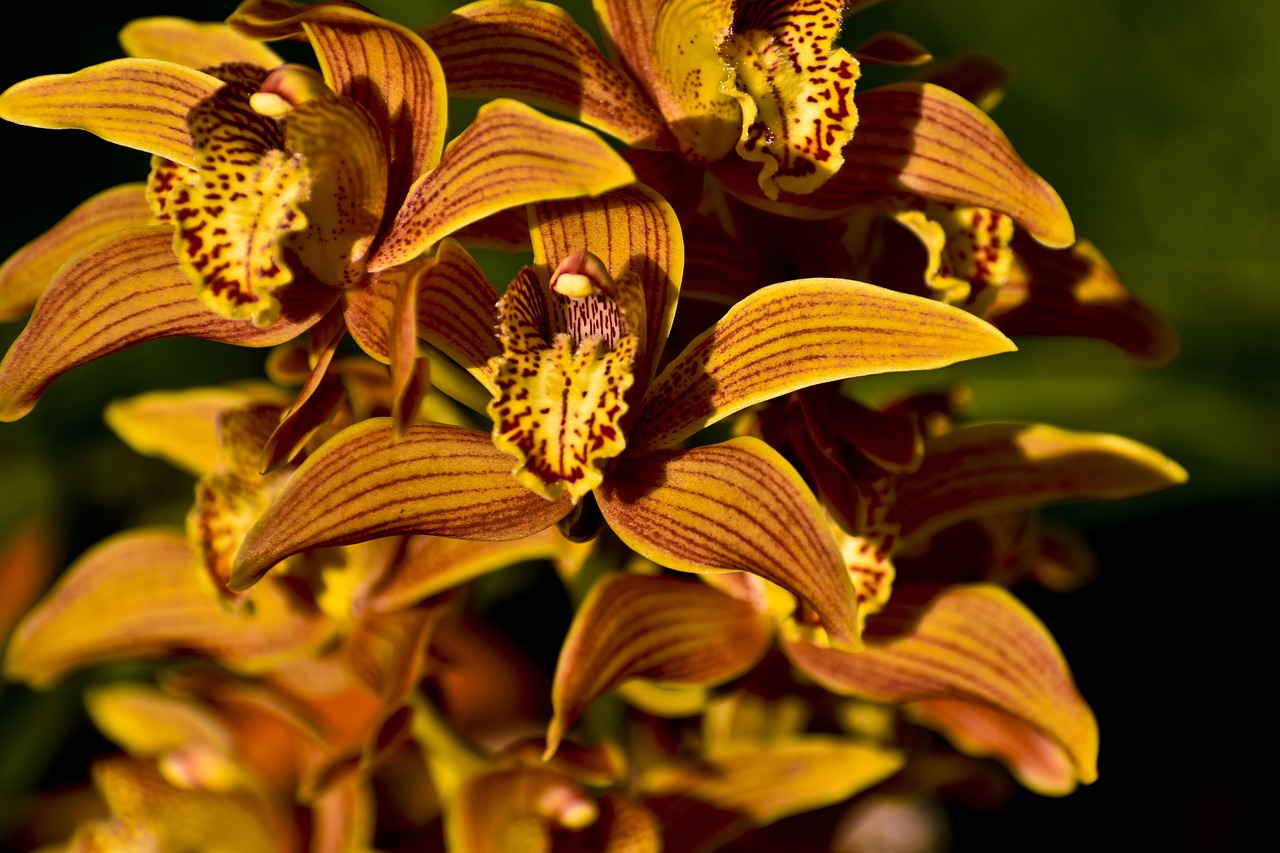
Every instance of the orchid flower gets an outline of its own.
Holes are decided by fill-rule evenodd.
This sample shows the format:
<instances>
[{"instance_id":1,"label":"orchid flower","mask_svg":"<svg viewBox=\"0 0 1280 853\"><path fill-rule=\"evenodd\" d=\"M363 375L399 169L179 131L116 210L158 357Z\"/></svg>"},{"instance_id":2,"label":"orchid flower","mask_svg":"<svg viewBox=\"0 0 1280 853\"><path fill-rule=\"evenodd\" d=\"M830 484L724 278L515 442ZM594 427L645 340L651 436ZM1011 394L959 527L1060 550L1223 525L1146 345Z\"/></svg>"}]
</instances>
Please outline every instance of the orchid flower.
<instances>
[{"instance_id":1,"label":"orchid flower","mask_svg":"<svg viewBox=\"0 0 1280 853\"><path fill-rule=\"evenodd\" d=\"M9 421L27 413L47 384L67 369L144 340L169 336L201 337L246 346L273 346L311 329L316 375L289 416L313 427L330 406L306 403L333 393L323 371L348 326L375 357L392 364L408 395L419 365L414 344L381 319L363 316L357 294L379 282L394 285L411 277L417 257L450 233L505 208L538 200L601 192L631 182L631 169L592 132L544 117L522 104L501 100L483 107L475 123L445 148L445 86L438 60L417 34L347 3L297 5L281 0L249 0L230 18L231 29L166 19L134 21L121 36L135 57L17 84L0 96L0 117L42 127L82 127L119 144L151 152L154 164L146 186L130 185L96 196L10 261L0 282L10 314L36 304L36 312L0 367L0 416ZM315 49L324 73L281 63L259 40L305 37Z\"/></svg>"},{"instance_id":2,"label":"orchid flower","mask_svg":"<svg viewBox=\"0 0 1280 853\"><path fill-rule=\"evenodd\" d=\"M683 216L697 208L707 168L731 192L765 209L810 219L831 216L860 204L906 194L947 203L988 206L1014 217L1038 240L1053 246L1070 245L1074 233L1066 211L1055 192L1022 162L1002 132L974 104L932 82L899 83L854 95L861 62L917 66L931 58L925 49L904 35L880 34L848 52L834 43L844 19L879 0L795 2L791 0L691 2L687 0L594 0L609 59L559 7L529 0L485 0L467 5L419 31L439 57L454 93L474 97L515 97L574 118L629 145L627 155L642 180L662 192ZM951 83L951 75L938 73L939 83Z\"/></svg>"},{"instance_id":3,"label":"orchid flower","mask_svg":"<svg viewBox=\"0 0 1280 853\"><path fill-rule=\"evenodd\" d=\"M836 644L856 645L855 608L847 573L815 499L791 466L766 444L749 436L703 447L677 449L677 445L707 426L749 406L812 384L868 373L929 368L1010 349L1007 339L977 319L952 307L851 281L817 279L778 283L745 299L655 376L677 300L684 250L670 205L638 186L593 200L535 205L532 217L536 267L556 274L524 271L501 302L498 338L490 330L493 289L460 249L445 245L435 267L450 286L424 278L417 297L429 324L423 336L462 364L492 391L493 434L424 425L393 442L389 424L373 419L342 432L309 458L275 500L243 544L229 586L244 590L282 559L305 549L404 533L425 533L476 539L518 538L566 518L590 492L605 521L631 548L662 565L693 572L745 570L771 579L809 603Z\"/></svg>"}]
</instances>

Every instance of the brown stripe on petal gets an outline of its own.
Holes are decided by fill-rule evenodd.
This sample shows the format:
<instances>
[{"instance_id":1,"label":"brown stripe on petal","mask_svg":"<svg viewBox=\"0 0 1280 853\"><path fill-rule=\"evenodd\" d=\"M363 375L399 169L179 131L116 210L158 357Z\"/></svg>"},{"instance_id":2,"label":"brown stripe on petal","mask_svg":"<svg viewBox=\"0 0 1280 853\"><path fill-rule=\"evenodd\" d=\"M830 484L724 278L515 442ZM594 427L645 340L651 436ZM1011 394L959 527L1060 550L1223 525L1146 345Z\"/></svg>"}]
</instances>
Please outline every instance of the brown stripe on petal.
<instances>
[{"instance_id":1,"label":"brown stripe on petal","mask_svg":"<svg viewBox=\"0 0 1280 853\"><path fill-rule=\"evenodd\" d=\"M868 374L937 368L965 359L1012 350L1012 343L990 325L952 306L858 282L833 279L807 279L765 287L738 303L724 318L689 345L651 385L629 439L633 454L673 445L704 427L748 406L814 384Z\"/></svg>"},{"instance_id":2,"label":"brown stripe on petal","mask_svg":"<svg viewBox=\"0 0 1280 853\"><path fill-rule=\"evenodd\" d=\"M546 755L554 754L564 733L593 701L624 680L637 676L676 684L717 685L742 674L755 664L768 648L772 633L768 618L749 605L702 583L674 578L616 574L602 578L592 588L575 617L561 651L552 690L555 715L548 730Z\"/></svg>"},{"instance_id":3,"label":"brown stripe on petal","mask_svg":"<svg viewBox=\"0 0 1280 853\"><path fill-rule=\"evenodd\" d=\"M630 145L665 148L674 143L661 115L628 73L610 64L572 18L558 7L543 4L475 3L461 8L419 31L440 58L452 95L479 98L510 97L575 118Z\"/></svg>"},{"instance_id":4,"label":"brown stripe on petal","mask_svg":"<svg viewBox=\"0 0 1280 853\"><path fill-rule=\"evenodd\" d=\"M186 118L192 107L218 90L223 83L209 74L176 64L147 59L119 59L89 67L75 73L37 77L16 84L0 95L0 118L30 126L53 128L77 128L87 130L109 141L164 157L186 165L192 165L192 145Z\"/></svg>"},{"instance_id":5,"label":"brown stripe on petal","mask_svg":"<svg viewBox=\"0 0 1280 853\"><path fill-rule=\"evenodd\" d=\"M12 255L0 269L0 321L16 319L31 309L60 266L98 240L122 229L146 225L150 220L150 211L141 184L126 184L99 193L79 205L56 225Z\"/></svg>"},{"instance_id":6,"label":"brown stripe on petal","mask_svg":"<svg viewBox=\"0 0 1280 853\"><path fill-rule=\"evenodd\" d=\"M263 329L250 322L229 320L209 310L198 297L173 254L171 228L161 225L124 230L105 238L63 267L37 304L32 317L0 365L0 420L14 420L28 413L48 384L71 368L149 339L168 337L193 337L252 347L273 346L293 338L315 323L337 296L337 291L311 289L294 294L297 302L287 302L276 325Z\"/></svg>"},{"instance_id":7,"label":"brown stripe on petal","mask_svg":"<svg viewBox=\"0 0 1280 853\"><path fill-rule=\"evenodd\" d=\"M611 470L596 493L602 513L612 529L639 554L671 568L694 572L746 571L768 579L810 603L833 638L845 644L853 644L854 598L849 576L817 501L792 467L776 451L755 438L742 438L716 445L626 458Z\"/></svg>"},{"instance_id":8,"label":"brown stripe on petal","mask_svg":"<svg viewBox=\"0 0 1280 853\"><path fill-rule=\"evenodd\" d=\"M391 229L370 263L370 270L386 269L412 258L460 228L506 208L543 200L598 194L631 182L635 178L623 159L593 133L576 126L546 118L530 108L513 101L497 100L481 108L474 123L449 145L438 168L415 185Z\"/></svg>"},{"instance_id":9,"label":"brown stripe on petal","mask_svg":"<svg viewBox=\"0 0 1280 853\"><path fill-rule=\"evenodd\" d=\"M1077 690L1060 650L1043 624L1005 589L991 585L945 587L911 587L898 590L884 612L868 620L865 651L853 654L819 648L805 642L783 643L788 656L803 672L833 692L884 702L913 702L940 699L974 703L1007 714L1047 736L1067 752L1079 780L1088 784L1096 778L1098 732L1095 718Z\"/></svg>"},{"instance_id":10,"label":"brown stripe on petal","mask_svg":"<svg viewBox=\"0 0 1280 853\"><path fill-rule=\"evenodd\" d=\"M487 433L454 427L423 425L412 427L397 441L388 418L374 418L352 426L327 441L298 470L243 543L231 587L243 590L283 558L307 549L358 542L397 534L431 534L483 540L515 539L545 529L567 513L569 501L549 501L525 488L510 476L511 458L494 447Z\"/></svg>"},{"instance_id":11,"label":"brown stripe on petal","mask_svg":"<svg viewBox=\"0 0 1280 853\"><path fill-rule=\"evenodd\" d=\"M502 353L496 332L498 295L481 268L459 243L447 237L441 244L432 264L424 268L418 279L419 295L419 334L466 369L492 392L493 388L490 360Z\"/></svg>"}]
</instances>

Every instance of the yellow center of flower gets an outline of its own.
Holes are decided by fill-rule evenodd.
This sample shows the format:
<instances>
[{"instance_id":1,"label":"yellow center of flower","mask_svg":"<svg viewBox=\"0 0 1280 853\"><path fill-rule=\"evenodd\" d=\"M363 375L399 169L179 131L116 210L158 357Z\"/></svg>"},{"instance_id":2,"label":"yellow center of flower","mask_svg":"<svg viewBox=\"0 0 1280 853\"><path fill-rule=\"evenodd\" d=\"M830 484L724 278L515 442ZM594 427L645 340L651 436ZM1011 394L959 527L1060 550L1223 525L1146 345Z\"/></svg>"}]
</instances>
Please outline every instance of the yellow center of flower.
<instances>
[{"instance_id":1,"label":"yellow center of flower","mask_svg":"<svg viewBox=\"0 0 1280 853\"><path fill-rule=\"evenodd\" d=\"M496 446L517 459L513 474L527 487L551 499L567 488L575 502L601 483L605 463L622 452L626 443L619 423L629 408L624 396L634 381L634 365L642 343L638 331L644 324L639 281L627 276L614 283L598 258L581 252L564 260L547 287L530 268L522 271L499 304L503 354L494 360L494 381L499 391L488 407Z\"/></svg>"}]
</instances>

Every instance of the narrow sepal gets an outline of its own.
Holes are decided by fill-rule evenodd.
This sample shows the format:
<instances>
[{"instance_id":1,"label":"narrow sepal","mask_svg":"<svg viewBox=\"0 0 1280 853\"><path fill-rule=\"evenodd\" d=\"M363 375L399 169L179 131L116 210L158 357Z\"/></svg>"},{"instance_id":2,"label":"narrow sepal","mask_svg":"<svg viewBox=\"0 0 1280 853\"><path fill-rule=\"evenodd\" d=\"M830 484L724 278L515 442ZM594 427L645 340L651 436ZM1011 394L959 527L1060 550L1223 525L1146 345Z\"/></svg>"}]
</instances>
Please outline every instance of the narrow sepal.
<instances>
[{"instance_id":1,"label":"narrow sepal","mask_svg":"<svg viewBox=\"0 0 1280 853\"><path fill-rule=\"evenodd\" d=\"M1089 783L1097 777L1098 728L1094 716L1078 692L1057 644L1042 623L1004 588L992 585L944 587L910 587L897 590L885 611L868 621L865 650L852 654L819 648L806 642L784 642L784 649L795 665L828 690L881 702L915 702L945 700L972 703L1010 717L1019 725L1031 727L1064 751L1080 782ZM974 715L974 723L989 724L992 715ZM961 730L961 735L978 738L982 729ZM958 726L966 718L955 713L949 717Z\"/></svg>"},{"instance_id":2,"label":"narrow sepal","mask_svg":"<svg viewBox=\"0 0 1280 853\"><path fill-rule=\"evenodd\" d=\"M569 501L548 501L530 491L510 477L510 457L495 449L487 433L453 427L422 425L412 427L397 441L388 418L373 418L354 425L331 438L302 465L243 542L229 587L245 590L281 559L304 550L401 534L429 534L488 540L514 539L545 529L567 513Z\"/></svg>"},{"instance_id":3,"label":"narrow sepal","mask_svg":"<svg viewBox=\"0 0 1280 853\"><path fill-rule=\"evenodd\" d=\"M751 405L815 384L864 375L941 367L961 360L1013 350L1013 344L992 326L963 311L941 303L858 282L834 279L808 279L767 286L739 302L715 325L692 342L649 387L640 416L628 439L632 454L671 446L701 429Z\"/></svg>"},{"instance_id":4,"label":"narrow sepal","mask_svg":"<svg viewBox=\"0 0 1280 853\"><path fill-rule=\"evenodd\" d=\"M192 337L251 347L273 346L295 337L319 319L337 297L337 291L328 288L304 289L285 295L281 318L270 328L260 328L253 323L229 320L208 309L199 299L173 253L171 227L159 225L121 231L103 239L61 268L36 306L29 322L0 365L0 420L13 421L29 412L49 383L69 369L144 341L167 337Z\"/></svg>"},{"instance_id":5,"label":"narrow sepal","mask_svg":"<svg viewBox=\"0 0 1280 853\"><path fill-rule=\"evenodd\" d=\"M152 217L141 184L126 184L99 193L82 203L52 228L13 254L0 269L0 321L13 320L30 311L60 266L101 238L123 229L146 225Z\"/></svg>"},{"instance_id":6,"label":"narrow sepal","mask_svg":"<svg viewBox=\"0 0 1280 853\"><path fill-rule=\"evenodd\" d=\"M1120 499L1149 493L1185 482L1187 474L1181 466L1149 447L1120 436L1098 433L1073 432L1045 425L994 423L963 427L926 442L924 461L919 470L898 480L896 497L890 508L889 520L901 526L905 541L919 541L951 523L985 513L1031 508L1059 501L1085 499Z\"/></svg>"},{"instance_id":7,"label":"narrow sepal","mask_svg":"<svg viewBox=\"0 0 1280 853\"><path fill-rule=\"evenodd\" d=\"M574 118L631 146L668 147L671 138L660 113L628 74L609 63L592 41L564 10L550 4L520 0L484 0L462 7L419 31L436 53L446 73L450 90L454 96L482 98L511 97Z\"/></svg>"},{"instance_id":8,"label":"narrow sepal","mask_svg":"<svg viewBox=\"0 0 1280 853\"><path fill-rule=\"evenodd\" d=\"M668 577L612 574L597 581L576 614L559 656L552 691L554 714L547 735L546 756L554 754L564 734L594 700L628 678L640 677L666 683L706 686L717 685L743 674L761 658L772 640L769 617L747 604L699 582Z\"/></svg>"},{"instance_id":9,"label":"narrow sepal","mask_svg":"<svg viewBox=\"0 0 1280 853\"><path fill-rule=\"evenodd\" d=\"M853 588L835 542L814 496L788 462L761 440L746 437L715 445L624 458L608 475L596 493L601 510L610 527L636 552L664 566L690 572L746 571L770 580L810 603L833 640L848 647L856 644Z\"/></svg>"},{"instance_id":10,"label":"narrow sepal","mask_svg":"<svg viewBox=\"0 0 1280 853\"><path fill-rule=\"evenodd\" d=\"M77 128L87 130L109 141L158 155L185 165L193 165L192 143L186 120L189 110L224 85L215 77L187 66L147 59L119 59L89 67L75 73L37 77L16 84L0 95L0 117L19 124L49 128Z\"/></svg>"},{"instance_id":11,"label":"narrow sepal","mask_svg":"<svg viewBox=\"0 0 1280 853\"><path fill-rule=\"evenodd\" d=\"M132 20L119 32L119 41L126 52L133 57L160 60L199 69L209 68L229 63L246 63L265 68L272 68L282 63L281 58L263 43L244 37L226 25L219 23L203 23L175 17L152 17Z\"/></svg>"},{"instance_id":12,"label":"narrow sepal","mask_svg":"<svg viewBox=\"0 0 1280 853\"><path fill-rule=\"evenodd\" d=\"M45 687L72 670L107 660L163 657L181 650L197 650L240 672L261 672L287 660L312 654L332 636L333 625L317 615L305 613L280 586L268 585L254 593L252 610L228 611L201 579L195 555L183 536L159 530L141 530L118 535L85 553L19 626L9 647L4 669L8 677Z\"/></svg>"},{"instance_id":13,"label":"narrow sepal","mask_svg":"<svg viewBox=\"0 0 1280 853\"><path fill-rule=\"evenodd\" d=\"M369 265L375 271L400 264L431 248L442 238L503 209L538 201L602 193L634 181L634 174L622 158L590 130L545 117L529 107L510 100L496 100L481 108L475 121L448 145L439 166L416 183Z\"/></svg>"}]
</instances>

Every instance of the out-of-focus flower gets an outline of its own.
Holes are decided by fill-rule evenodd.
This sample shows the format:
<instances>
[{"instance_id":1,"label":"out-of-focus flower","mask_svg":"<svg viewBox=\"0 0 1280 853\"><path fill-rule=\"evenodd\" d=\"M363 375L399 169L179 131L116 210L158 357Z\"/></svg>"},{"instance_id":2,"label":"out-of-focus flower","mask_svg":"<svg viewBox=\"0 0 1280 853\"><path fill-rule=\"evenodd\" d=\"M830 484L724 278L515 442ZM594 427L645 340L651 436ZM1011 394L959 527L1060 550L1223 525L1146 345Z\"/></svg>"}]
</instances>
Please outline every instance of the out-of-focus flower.
<instances>
[{"instance_id":1,"label":"out-of-focus flower","mask_svg":"<svg viewBox=\"0 0 1280 853\"><path fill-rule=\"evenodd\" d=\"M143 340L169 336L201 337L248 346L275 345L312 328L319 353L333 350L347 326L374 357L394 364L401 387L412 386L416 352L412 323L393 324L361 311L371 303L351 297L377 281L396 287L413 276L416 258L448 234L503 209L542 199L597 193L632 181L631 169L593 133L543 116L511 100L483 107L476 121L445 150L445 84L438 61L417 34L357 7L337 2L302 6L278 0L249 0L231 17L232 30L161 19L137 21L122 36L135 55L76 72L24 81L0 95L0 117L44 127L84 127L112 141L154 154L147 188L131 185L97 196L9 262L0 288L24 294L6 299L10 314L39 300L34 316L0 367L0 414L8 421L26 414L47 384L67 369ZM321 61L325 76L299 66L280 65L270 50L236 32L260 39L307 37ZM319 375L303 396L321 387Z\"/></svg>"}]
</instances>

